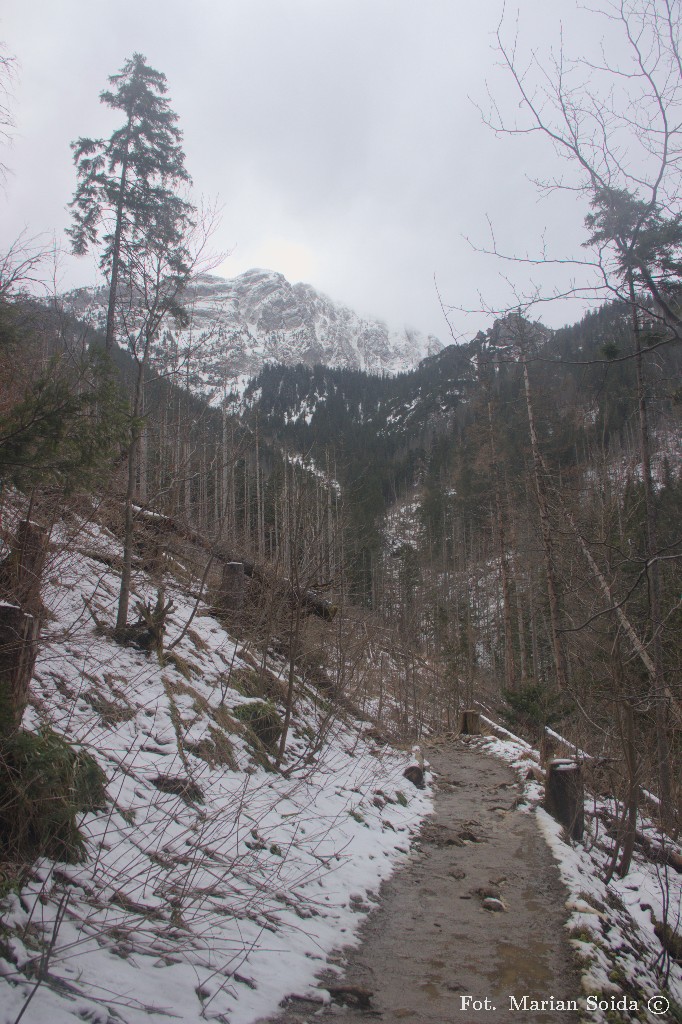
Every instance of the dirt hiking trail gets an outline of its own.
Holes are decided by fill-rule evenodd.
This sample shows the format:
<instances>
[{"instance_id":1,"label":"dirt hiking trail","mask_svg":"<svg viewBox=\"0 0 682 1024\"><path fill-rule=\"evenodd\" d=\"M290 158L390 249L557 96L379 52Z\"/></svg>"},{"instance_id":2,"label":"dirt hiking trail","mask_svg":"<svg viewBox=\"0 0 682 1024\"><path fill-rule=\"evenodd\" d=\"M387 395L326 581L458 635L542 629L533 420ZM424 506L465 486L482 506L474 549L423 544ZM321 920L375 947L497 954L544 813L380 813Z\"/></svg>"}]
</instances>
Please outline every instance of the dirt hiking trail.
<instances>
[{"instance_id":1,"label":"dirt hiking trail","mask_svg":"<svg viewBox=\"0 0 682 1024\"><path fill-rule=\"evenodd\" d=\"M378 1021L384 1024L464 1024L486 1020L489 1024L575 1022L580 1016L569 1010L530 1010L530 1000L577 1000L581 994L580 979L572 960L564 926L566 893L560 882L558 870L532 816L516 808L520 787L510 767L481 749L477 740L463 738L423 744L424 753L436 777L435 813L425 823L410 860L382 886L379 905L369 913L361 934L362 944L329 958L344 967L344 975L321 975L321 988L328 982L335 1003L325 1007L310 1000L291 998L278 1016L269 1019L269 1024L325 1024L332 1021ZM528 1009L515 1009L510 999L528 997Z\"/></svg>"}]
</instances>

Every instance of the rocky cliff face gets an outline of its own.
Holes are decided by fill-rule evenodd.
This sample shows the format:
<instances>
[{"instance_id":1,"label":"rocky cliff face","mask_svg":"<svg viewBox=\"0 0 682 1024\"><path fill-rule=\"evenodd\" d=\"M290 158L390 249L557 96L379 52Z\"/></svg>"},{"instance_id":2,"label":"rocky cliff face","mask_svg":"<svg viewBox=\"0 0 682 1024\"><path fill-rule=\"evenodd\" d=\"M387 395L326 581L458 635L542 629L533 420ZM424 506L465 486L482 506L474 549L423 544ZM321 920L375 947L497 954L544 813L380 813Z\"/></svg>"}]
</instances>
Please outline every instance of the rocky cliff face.
<instances>
[{"instance_id":1,"label":"rocky cliff face","mask_svg":"<svg viewBox=\"0 0 682 1024\"><path fill-rule=\"evenodd\" d=\"M189 297L194 316L194 335L200 334L207 372L212 367L215 385L221 375L226 383L238 375L253 377L265 363L322 365L366 370L375 373L394 373L414 367L420 359L442 347L437 338L424 336L415 331L391 332L384 323L363 319L351 310L334 302L305 283L292 284L280 273L254 269L228 280L212 276L201 277L193 284ZM184 334L179 340L181 345L188 343Z\"/></svg>"},{"instance_id":2,"label":"rocky cliff face","mask_svg":"<svg viewBox=\"0 0 682 1024\"><path fill-rule=\"evenodd\" d=\"M190 327L177 331L170 327L161 345L157 346L156 360L166 368L184 369L188 383L217 399L257 373L265 363L323 365L364 370L374 373L395 373L414 368L422 358L443 348L439 339L412 330L392 331L382 322L364 319L351 310L334 302L306 283L291 284L282 274L254 268L231 280L209 275L198 276L187 291L186 302L192 314ZM103 324L106 314L106 293L80 290L67 296L67 303L75 313L88 315L96 324Z\"/></svg>"}]
</instances>

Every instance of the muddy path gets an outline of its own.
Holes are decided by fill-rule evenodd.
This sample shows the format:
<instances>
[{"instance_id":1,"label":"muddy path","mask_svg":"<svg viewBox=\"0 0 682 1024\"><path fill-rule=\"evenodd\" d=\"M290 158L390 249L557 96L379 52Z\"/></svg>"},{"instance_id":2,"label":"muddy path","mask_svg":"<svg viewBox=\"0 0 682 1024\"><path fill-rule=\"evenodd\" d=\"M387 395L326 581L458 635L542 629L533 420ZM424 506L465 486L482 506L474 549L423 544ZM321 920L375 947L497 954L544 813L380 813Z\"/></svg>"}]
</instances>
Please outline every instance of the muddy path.
<instances>
[{"instance_id":1,"label":"muddy path","mask_svg":"<svg viewBox=\"0 0 682 1024\"><path fill-rule=\"evenodd\" d=\"M435 813L425 824L410 861L382 886L380 905L366 917L360 947L344 950L333 959L344 967L344 977L321 975L321 984L335 985L334 1004L327 1008L308 1000L292 999L269 1024L297 1024L338 1021L380 1021L386 1024L460 1024L483 1019L495 1023L527 1021L541 1023L577 1021L578 1013L556 1007L559 1001L577 1000L582 992L564 930L566 896L556 867L533 818L516 807L520 789L513 773L503 762L482 752L476 741L460 740L425 745L425 754L437 778ZM547 1002L544 1010L535 1008L531 1000Z\"/></svg>"}]
</instances>

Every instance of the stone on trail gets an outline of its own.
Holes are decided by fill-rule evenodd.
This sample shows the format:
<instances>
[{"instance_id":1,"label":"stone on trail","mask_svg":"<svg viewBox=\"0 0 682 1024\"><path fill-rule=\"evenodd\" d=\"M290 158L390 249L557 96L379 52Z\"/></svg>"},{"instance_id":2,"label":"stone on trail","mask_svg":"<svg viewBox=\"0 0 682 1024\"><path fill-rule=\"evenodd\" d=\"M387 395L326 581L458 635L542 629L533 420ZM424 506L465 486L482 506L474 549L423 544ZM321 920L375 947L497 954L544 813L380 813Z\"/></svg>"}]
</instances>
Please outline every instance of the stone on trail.
<instances>
[{"instance_id":1,"label":"stone on trail","mask_svg":"<svg viewBox=\"0 0 682 1024\"><path fill-rule=\"evenodd\" d=\"M419 789L424 789L424 769L417 765L411 765L403 772L403 776Z\"/></svg>"},{"instance_id":2,"label":"stone on trail","mask_svg":"<svg viewBox=\"0 0 682 1024\"><path fill-rule=\"evenodd\" d=\"M327 984L323 986L329 993L330 997L334 1000L359 1009L370 1009L370 1002L373 992L366 988L356 985L338 983L340 984Z\"/></svg>"}]
</instances>

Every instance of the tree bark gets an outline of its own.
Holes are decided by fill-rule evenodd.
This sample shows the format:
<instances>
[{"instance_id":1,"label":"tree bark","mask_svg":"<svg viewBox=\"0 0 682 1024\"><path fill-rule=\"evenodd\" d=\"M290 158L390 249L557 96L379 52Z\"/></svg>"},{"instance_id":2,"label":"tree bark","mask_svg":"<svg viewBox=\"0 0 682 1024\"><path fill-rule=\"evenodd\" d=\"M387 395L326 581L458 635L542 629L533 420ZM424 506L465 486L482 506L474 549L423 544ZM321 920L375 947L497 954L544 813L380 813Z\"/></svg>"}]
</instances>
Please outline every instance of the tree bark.
<instances>
[{"instance_id":1,"label":"tree bark","mask_svg":"<svg viewBox=\"0 0 682 1024\"><path fill-rule=\"evenodd\" d=\"M32 614L37 618L42 614L42 603L40 591L47 552L47 535L44 529L30 520L22 520L18 527L15 542L9 555L0 567L0 597L4 597L12 603L17 603L23 610Z\"/></svg>"},{"instance_id":2,"label":"tree bark","mask_svg":"<svg viewBox=\"0 0 682 1024\"><path fill-rule=\"evenodd\" d=\"M624 825L623 850L620 862L617 869L619 877L625 877L629 870L635 846L637 826L637 817L639 797L639 762L635 730L633 709L630 701L625 699L623 707L625 718L625 735L624 746L627 769L627 792Z\"/></svg>"},{"instance_id":3,"label":"tree bark","mask_svg":"<svg viewBox=\"0 0 682 1024\"><path fill-rule=\"evenodd\" d=\"M543 481L543 462L540 452L532 405L530 383L526 359L522 359L525 393L533 460L535 489L539 512L545 562L546 579L550 617L552 646L554 658L557 687L561 690L566 689L567 675L565 657L560 637L560 618L558 589L555 573L553 548L548 504Z\"/></svg>"},{"instance_id":4,"label":"tree bark","mask_svg":"<svg viewBox=\"0 0 682 1024\"><path fill-rule=\"evenodd\" d=\"M672 814L672 784L670 764L670 746L668 734L667 703L663 663L660 569L657 558L658 546L657 514L651 467L650 436L644 382L640 329L633 278L631 269L628 274L633 333L635 341L638 403L642 472L645 496L647 572L650 584L648 588L653 672L651 682L655 711L659 793L663 819L668 820Z\"/></svg>"},{"instance_id":5,"label":"tree bark","mask_svg":"<svg viewBox=\"0 0 682 1024\"><path fill-rule=\"evenodd\" d=\"M513 640L513 627L510 577L506 548L506 536L502 504L499 463L498 462L493 426L492 405L489 400L488 409L491 455L493 465L495 485L495 499L500 565L500 570L503 598L503 610L505 649L505 685L507 690L514 690L516 686L516 677Z\"/></svg>"},{"instance_id":6,"label":"tree bark","mask_svg":"<svg viewBox=\"0 0 682 1024\"><path fill-rule=\"evenodd\" d=\"M116 631L124 630L127 624L129 604L134 540L134 524L133 501L135 494L140 431L138 420L142 404L144 365L139 363L133 402L131 434L131 441L128 451L128 468L124 520L123 564L116 623Z\"/></svg>"},{"instance_id":7,"label":"tree bark","mask_svg":"<svg viewBox=\"0 0 682 1024\"><path fill-rule=\"evenodd\" d=\"M0 604L0 735L7 735L19 729L28 700L29 687L35 663L43 612L43 606L40 591L47 552L47 532L31 520L23 520L19 525L15 542L9 555L0 566L0 597L4 598Z\"/></svg>"},{"instance_id":8,"label":"tree bark","mask_svg":"<svg viewBox=\"0 0 682 1024\"><path fill-rule=\"evenodd\" d=\"M21 726L22 718L28 702L28 693L37 654L37 644L40 627L40 620L17 605L2 603L0 607L0 737L9 735L17 731Z\"/></svg>"},{"instance_id":9,"label":"tree bark","mask_svg":"<svg viewBox=\"0 0 682 1024\"><path fill-rule=\"evenodd\" d=\"M128 142L124 159L122 163L116 218L116 224L112 252L112 264L107 313L105 347L108 352L112 349L115 337L115 319L120 259L124 203L128 164Z\"/></svg>"},{"instance_id":10,"label":"tree bark","mask_svg":"<svg viewBox=\"0 0 682 1024\"><path fill-rule=\"evenodd\" d=\"M289 644L290 642L289 669L286 701L282 732L280 738L277 759L278 767L282 763L286 750L286 743L294 705L296 676L295 669L299 646L301 621L301 606L298 602L292 610Z\"/></svg>"}]
</instances>

